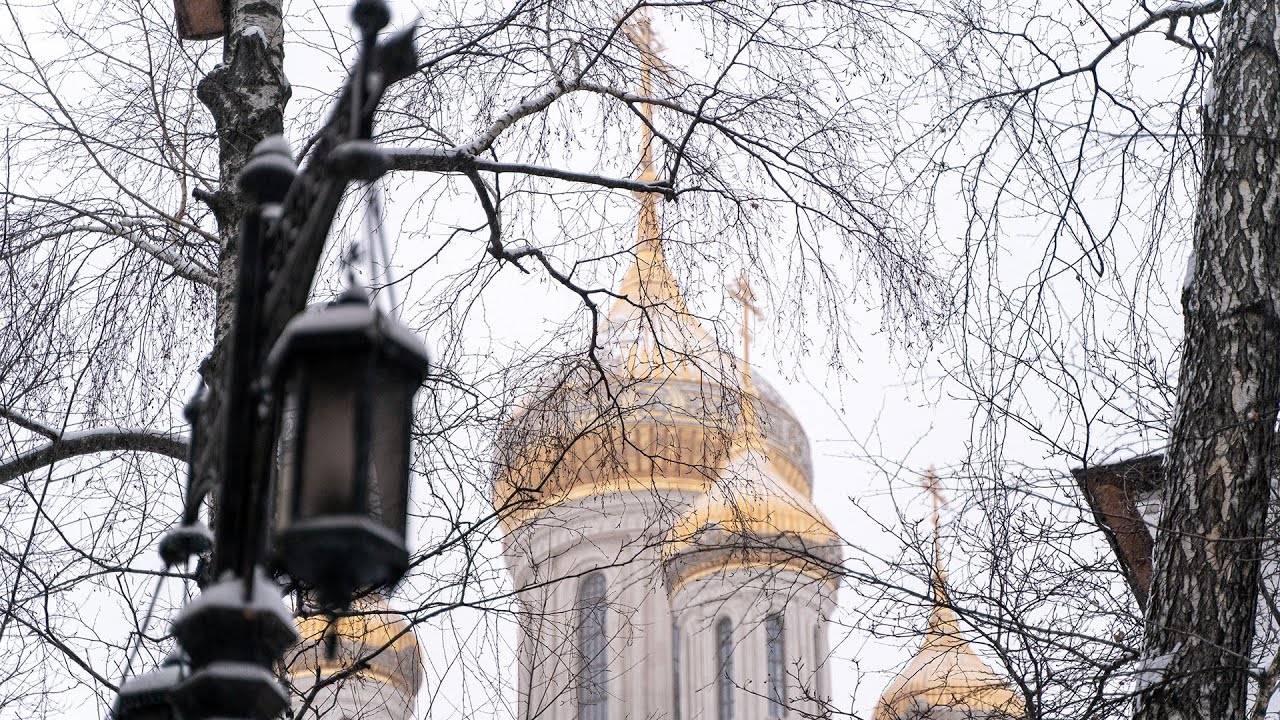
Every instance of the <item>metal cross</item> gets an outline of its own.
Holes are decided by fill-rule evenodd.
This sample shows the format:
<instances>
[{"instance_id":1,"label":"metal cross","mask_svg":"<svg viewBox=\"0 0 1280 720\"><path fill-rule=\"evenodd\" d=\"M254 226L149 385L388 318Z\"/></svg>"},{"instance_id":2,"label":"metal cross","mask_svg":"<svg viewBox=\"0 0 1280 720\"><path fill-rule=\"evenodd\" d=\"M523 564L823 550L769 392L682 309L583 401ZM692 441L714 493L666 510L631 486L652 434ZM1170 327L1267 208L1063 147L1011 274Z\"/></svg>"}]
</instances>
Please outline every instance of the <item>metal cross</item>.
<instances>
[{"instance_id":1,"label":"metal cross","mask_svg":"<svg viewBox=\"0 0 1280 720\"><path fill-rule=\"evenodd\" d=\"M744 366L749 367L751 334L750 319L752 315L760 318L761 314L755 303L757 298L749 282L745 269L739 276L735 284L730 287L730 296L742 306L742 327L741 331L742 349L742 359Z\"/></svg>"},{"instance_id":2,"label":"metal cross","mask_svg":"<svg viewBox=\"0 0 1280 720\"><path fill-rule=\"evenodd\" d=\"M933 569L931 583L935 601L942 602L945 596L945 571L942 564L940 537L940 509L945 506L946 500L940 488L938 476L932 465L926 471L923 479L922 486L930 495L932 502L932 508L931 517L933 533Z\"/></svg>"},{"instance_id":3,"label":"metal cross","mask_svg":"<svg viewBox=\"0 0 1280 720\"><path fill-rule=\"evenodd\" d=\"M622 31L640 52L640 96L646 100L653 96L652 72L655 68L662 69L666 67L657 54L662 48L657 41L647 14L641 12L631 21L623 24ZM639 111L643 119L642 127L640 179L651 182L658 178L653 168L652 152L653 136L653 111L651 103L641 102Z\"/></svg>"},{"instance_id":4,"label":"metal cross","mask_svg":"<svg viewBox=\"0 0 1280 720\"><path fill-rule=\"evenodd\" d=\"M932 501L932 512L931 516L934 532L935 540L939 532L940 524L940 509L945 506L946 500L941 491L937 474L932 465L925 473L922 484L923 488L929 493Z\"/></svg>"}]
</instances>

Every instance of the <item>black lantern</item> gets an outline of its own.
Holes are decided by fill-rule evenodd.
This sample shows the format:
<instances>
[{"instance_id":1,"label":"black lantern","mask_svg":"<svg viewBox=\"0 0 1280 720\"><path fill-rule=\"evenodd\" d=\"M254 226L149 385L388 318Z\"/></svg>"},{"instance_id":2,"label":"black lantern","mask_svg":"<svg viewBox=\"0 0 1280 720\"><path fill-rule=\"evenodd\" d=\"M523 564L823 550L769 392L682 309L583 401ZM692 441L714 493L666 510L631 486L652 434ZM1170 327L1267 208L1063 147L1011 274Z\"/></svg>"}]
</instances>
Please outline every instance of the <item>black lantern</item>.
<instances>
[{"instance_id":1,"label":"black lantern","mask_svg":"<svg viewBox=\"0 0 1280 720\"><path fill-rule=\"evenodd\" d=\"M181 655L173 654L168 657L160 667L150 672L130 678L122 683L110 715L111 720L172 720L177 717L170 694L183 678L183 665Z\"/></svg>"},{"instance_id":2,"label":"black lantern","mask_svg":"<svg viewBox=\"0 0 1280 720\"><path fill-rule=\"evenodd\" d=\"M429 368L429 357L421 341L406 326L372 306L364 292L354 287L326 306L315 308L293 319L285 328L268 361L273 387L282 400L277 451L278 493L276 555L283 571L315 592L325 607L345 607L359 590L396 583L408 568L406 533L412 401Z\"/></svg>"}]
</instances>

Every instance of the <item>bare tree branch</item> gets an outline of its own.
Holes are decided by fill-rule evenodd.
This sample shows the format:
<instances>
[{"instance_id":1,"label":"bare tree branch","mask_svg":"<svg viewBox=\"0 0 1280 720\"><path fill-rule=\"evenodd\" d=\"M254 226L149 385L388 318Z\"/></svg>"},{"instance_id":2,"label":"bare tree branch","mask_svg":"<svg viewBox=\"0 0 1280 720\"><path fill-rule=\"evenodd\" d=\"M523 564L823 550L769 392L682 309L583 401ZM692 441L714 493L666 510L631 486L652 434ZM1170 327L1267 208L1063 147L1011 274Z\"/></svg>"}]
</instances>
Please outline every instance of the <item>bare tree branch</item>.
<instances>
[{"instance_id":1,"label":"bare tree branch","mask_svg":"<svg viewBox=\"0 0 1280 720\"><path fill-rule=\"evenodd\" d=\"M37 469L74 457L92 454L114 452L143 452L154 453L185 461L187 453L187 441L184 437L143 429L115 428L108 427L76 432L65 433L50 442L20 454L16 457L0 464L0 484Z\"/></svg>"}]
</instances>

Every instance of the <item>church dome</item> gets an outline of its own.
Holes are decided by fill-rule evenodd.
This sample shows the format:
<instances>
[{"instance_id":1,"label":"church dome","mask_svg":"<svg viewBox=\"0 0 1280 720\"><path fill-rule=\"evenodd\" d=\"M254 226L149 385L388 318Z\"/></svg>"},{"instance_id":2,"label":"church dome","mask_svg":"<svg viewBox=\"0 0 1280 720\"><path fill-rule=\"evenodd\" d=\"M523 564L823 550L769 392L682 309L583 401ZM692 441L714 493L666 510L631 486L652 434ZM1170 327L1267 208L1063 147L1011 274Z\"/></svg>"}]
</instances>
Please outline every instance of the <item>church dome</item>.
<instances>
[{"instance_id":1,"label":"church dome","mask_svg":"<svg viewBox=\"0 0 1280 720\"><path fill-rule=\"evenodd\" d=\"M745 536L766 537L793 535L815 546L835 542L838 538L825 518L808 497L769 471L769 461L759 453L751 452L739 456L726 467L721 480L705 494L680 519L668 534L669 552L674 552L695 541L700 533L713 529Z\"/></svg>"},{"instance_id":2,"label":"church dome","mask_svg":"<svg viewBox=\"0 0 1280 720\"><path fill-rule=\"evenodd\" d=\"M744 442L757 446L757 440L735 442L738 447L716 482L673 524L664 541L664 560L669 591L673 592L697 578L739 567L762 567L791 570L824 581L831 581L830 568L840 560L840 538L826 518L811 500L807 487L797 487L786 481L777 471L776 464L760 450L745 450Z\"/></svg>"},{"instance_id":3,"label":"church dome","mask_svg":"<svg viewBox=\"0 0 1280 720\"><path fill-rule=\"evenodd\" d=\"M492 499L506 527L513 528L550 507L579 498L636 491L700 495L719 477L727 459L743 393L737 381L745 363L723 347L690 309L669 264L663 242L657 192L638 192L639 211L633 257L588 349L562 361L526 397L499 435ZM763 382L752 393L763 432L761 446L772 459L772 471L778 479L807 497L813 481L808 438L789 407L772 387ZM648 119L641 127L639 183L655 183L651 107L640 106ZM641 95L650 93L650 65L642 63Z\"/></svg>"},{"instance_id":4,"label":"church dome","mask_svg":"<svg viewBox=\"0 0 1280 720\"><path fill-rule=\"evenodd\" d=\"M936 474L931 468L925 475L925 486L932 497L933 553L931 588L933 607L920 649L901 672L888 684L878 701L872 720L1021 720L1026 716L1022 697L1011 688L1008 682L975 653L961 629L958 618L947 602L946 574L941 555L940 534L940 511L943 501Z\"/></svg>"},{"instance_id":5,"label":"church dome","mask_svg":"<svg viewBox=\"0 0 1280 720\"><path fill-rule=\"evenodd\" d=\"M1022 698L1011 689L1007 682L977 655L963 636L956 617L949 608L939 605L933 610L922 647L907 665L884 690L878 702L873 716L873 720L913 720L927 718L931 720L992 720L1021 719L1025 714Z\"/></svg>"},{"instance_id":6,"label":"church dome","mask_svg":"<svg viewBox=\"0 0 1280 720\"><path fill-rule=\"evenodd\" d=\"M331 658L326 652L325 634L330 630L330 619L322 615L298 618L295 624L301 640L287 656L289 676L296 682L314 682L318 671L321 679L349 671L358 663L364 665L351 676L389 685L411 701L422 685L423 664L419 646L411 624L400 614L390 609L384 597L377 597L357 604L352 614L336 618L331 631L338 637L336 651Z\"/></svg>"},{"instance_id":7,"label":"church dome","mask_svg":"<svg viewBox=\"0 0 1280 720\"><path fill-rule=\"evenodd\" d=\"M586 496L633 491L676 491L701 495L720 474L727 458L737 410L741 395L736 380L739 360L720 347L688 308L666 260L651 198L642 203L636 258L626 272L613 305L601 326L594 357L581 354L564 360L521 405L501 433L493 500L509 528L556 504ZM806 494L813 483L808 438L789 407L771 386L760 382L756 403L766 432L763 442L773 460L773 469L782 482Z\"/></svg>"}]
</instances>

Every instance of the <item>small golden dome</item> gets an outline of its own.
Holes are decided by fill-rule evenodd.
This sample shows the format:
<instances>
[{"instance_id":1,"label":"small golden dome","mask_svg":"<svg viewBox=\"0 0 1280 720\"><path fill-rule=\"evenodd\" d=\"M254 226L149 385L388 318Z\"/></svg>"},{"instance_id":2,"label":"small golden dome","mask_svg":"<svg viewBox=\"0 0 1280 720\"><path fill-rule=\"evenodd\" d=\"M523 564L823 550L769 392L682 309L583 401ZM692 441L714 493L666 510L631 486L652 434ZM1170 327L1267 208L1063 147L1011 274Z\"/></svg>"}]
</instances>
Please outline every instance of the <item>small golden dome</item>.
<instances>
[{"instance_id":1,"label":"small golden dome","mask_svg":"<svg viewBox=\"0 0 1280 720\"><path fill-rule=\"evenodd\" d=\"M960 630L957 618L950 609L938 604L933 610L922 647L903 670L889 684L880 697L873 715L873 720L914 720L918 718L991 720L1022 719L1025 715L1022 698L1010 688L1009 684L974 652Z\"/></svg>"},{"instance_id":2,"label":"small golden dome","mask_svg":"<svg viewBox=\"0 0 1280 720\"><path fill-rule=\"evenodd\" d=\"M806 492L780 479L772 464L760 451L739 449L719 480L679 518L668 533L663 547L669 591L674 592L694 579L733 568L751 567L788 568L816 579L830 581L830 565L838 561L840 538Z\"/></svg>"},{"instance_id":3,"label":"small golden dome","mask_svg":"<svg viewBox=\"0 0 1280 720\"><path fill-rule=\"evenodd\" d=\"M941 555L940 537L942 497L937 475L931 467L924 476L924 486L932 498L933 552L931 590L934 605L920 650L883 691L874 711L873 720L1020 720L1026 716L1022 697L1013 691L1008 683L974 652L960 627L958 619L947 603L946 572Z\"/></svg>"},{"instance_id":4,"label":"small golden dome","mask_svg":"<svg viewBox=\"0 0 1280 720\"><path fill-rule=\"evenodd\" d=\"M699 535L709 530L758 538L787 534L794 535L814 545L824 545L838 542L839 538L826 519L809 498L788 483L779 480L768 471L769 461L758 453L752 452L738 456L726 469L724 478L694 503L693 507L674 524L667 537L666 552L673 554L696 542Z\"/></svg>"},{"instance_id":5,"label":"small golden dome","mask_svg":"<svg viewBox=\"0 0 1280 720\"><path fill-rule=\"evenodd\" d=\"M348 670L359 663L365 665L351 676L389 684L412 700L421 687L423 668L420 649L412 627L401 614L391 610L383 597L375 596L358 604L351 614L336 618L333 630L337 636L337 650L333 658L326 657L325 636L330 626L329 618L319 615L296 619L296 626L301 640L286 657L289 675L296 682L315 681L318 672L322 679Z\"/></svg>"}]
</instances>

